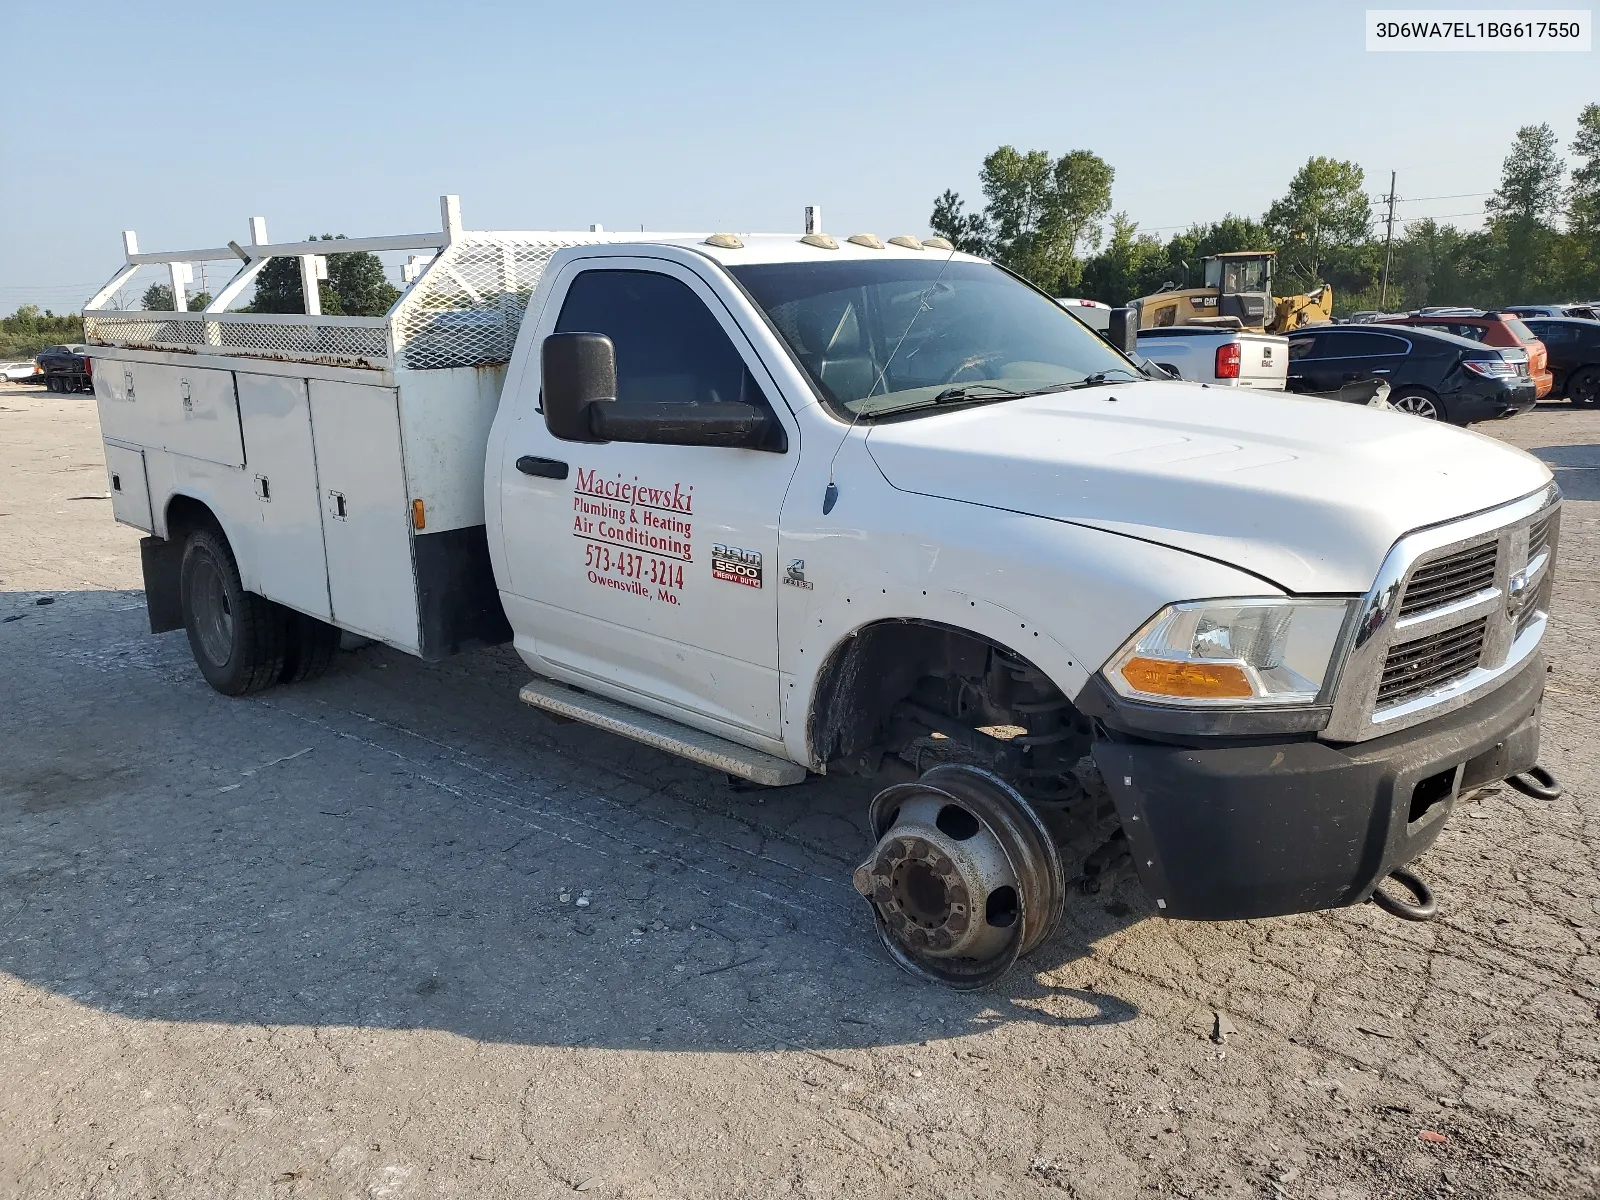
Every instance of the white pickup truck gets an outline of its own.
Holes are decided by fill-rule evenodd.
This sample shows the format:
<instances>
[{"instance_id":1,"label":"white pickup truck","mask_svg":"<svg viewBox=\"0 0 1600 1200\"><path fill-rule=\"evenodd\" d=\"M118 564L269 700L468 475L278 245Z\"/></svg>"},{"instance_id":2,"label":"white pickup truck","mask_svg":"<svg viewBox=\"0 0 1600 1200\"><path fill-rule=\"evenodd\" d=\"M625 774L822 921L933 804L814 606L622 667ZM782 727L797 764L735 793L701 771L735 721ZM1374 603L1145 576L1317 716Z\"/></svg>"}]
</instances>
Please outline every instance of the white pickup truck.
<instances>
[{"instance_id":1,"label":"white pickup truck","mask_svg":"<svg viewBox=\"0 0 1600 1200\"><path fill-rule=\"evenodd\" d=\"M1289 345L1286 337L1223 327L1188 325L1138 330L1137 353L1164 368L1170 368L1185 380L1220 386L1283 391L1287 385Z\"/></svg>"},{"instance_id":2,"label":"white pickup truck","mask_svg":"<svg viewBox=\"0 0 1600 1200\"><path fill-rule=\"evenodd\" d=\"M1154 381L1044 295L989 263L913 237L464 232L448 197L441 233L344 241L339 249L433 251L383 318L238 314L226 308L270 258L297 257L309 282L327 242L269 244L259 223L250 246L142 255L129 234L125 264L84 310L116 518L140 529L151 630L183 629L209 683L232 696L316 675L346 630L429 659L509 639L530 671L522 700L770 786L821 773L877 776L885 785L866 814L879 843L853 876L891 956L909 971L960 988L991 983L1051 934L1072 887L1092 888L1121 866L1135 871L1158 911L1175 919L1259 918L1386 897L1391 909L1425 916L1426 886L1402 870L1435 841L1458 795L1537 768L1542 658L1561 503L1549 470L1528 454L1462 431L1383 412L1217 390L1199 407L1189 384ZM106 305L138 268L173 264L239 255L240 274L204 312L112 311ZM1378 888L1393 873L1417 895L1411 903Z\"/></svg>"}]
</instances>

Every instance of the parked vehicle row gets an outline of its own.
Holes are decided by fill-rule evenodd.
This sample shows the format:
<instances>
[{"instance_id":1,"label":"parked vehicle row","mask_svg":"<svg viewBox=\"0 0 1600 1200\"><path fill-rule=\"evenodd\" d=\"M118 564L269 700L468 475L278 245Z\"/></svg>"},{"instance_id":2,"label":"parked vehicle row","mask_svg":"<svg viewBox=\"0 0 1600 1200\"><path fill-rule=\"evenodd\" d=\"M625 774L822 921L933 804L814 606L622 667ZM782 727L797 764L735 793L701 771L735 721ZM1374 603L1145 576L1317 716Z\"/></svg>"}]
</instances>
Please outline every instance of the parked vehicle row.
<instances>
[{"instance_id":1,"label":"parked vehicle row","mask_svg":"<svg viewBox=\"0 0 1600 1200\"><path fill-rule=\"evenodd\" d=\"M1600 322L1600 308L1593 305L1532 305L1530 306L1509 306L1501 311L1523 318L1534 317L1567 317Z\"/></svg>"}]
</instances>

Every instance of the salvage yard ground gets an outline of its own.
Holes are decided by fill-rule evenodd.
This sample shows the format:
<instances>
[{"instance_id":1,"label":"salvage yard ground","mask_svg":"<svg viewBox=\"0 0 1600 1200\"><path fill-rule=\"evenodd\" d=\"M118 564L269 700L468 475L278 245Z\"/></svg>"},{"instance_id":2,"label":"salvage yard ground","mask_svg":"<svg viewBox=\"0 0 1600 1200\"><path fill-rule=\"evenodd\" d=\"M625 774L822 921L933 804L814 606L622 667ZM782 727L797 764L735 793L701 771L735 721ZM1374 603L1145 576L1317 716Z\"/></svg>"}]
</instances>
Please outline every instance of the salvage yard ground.
<instances>
[{"instance_id":1,"label":"salvage yard ground","mask_svg":"<svg viewBox=\"0 0 1600 1200\"><path fill-rule=\"evenodd\" d=\"M112 524L93 399L0 386L0 1194L47 1197L766 1197L1575 1197L1600 1195L1600 415L1555 404L1480 430L1531 449L1552 466L1566 494L1543 755L1568 790L1551 804L1503 788L1462 805L1419 869L1441 895L1440 920L1407 925L1373 908L1218 926L1161 921L1135 885L1072 903L1064 930L999 990L962 997L912 982L880 953L849 874L869 846L861 785L820 779L780 792L733 791L721 777L575 724L556 725L516 702L526 672L505 648L428 666L377 645L344 654L321 682L230 701L203 684L182 635L146 633L135 532Z\"/></svg>"}]
</instances>

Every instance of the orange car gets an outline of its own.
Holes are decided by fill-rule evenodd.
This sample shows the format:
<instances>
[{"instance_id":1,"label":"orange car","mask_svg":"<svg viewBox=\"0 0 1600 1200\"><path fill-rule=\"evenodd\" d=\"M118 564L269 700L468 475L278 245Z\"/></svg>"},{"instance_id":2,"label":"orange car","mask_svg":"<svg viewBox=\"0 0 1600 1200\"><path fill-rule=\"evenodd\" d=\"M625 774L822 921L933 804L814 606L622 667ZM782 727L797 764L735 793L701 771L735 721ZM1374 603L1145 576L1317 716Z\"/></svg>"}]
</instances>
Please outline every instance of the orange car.
<instances>
[{"instance_id":1,"label":"orange car","mask_svg":"<svg viewBox=\"0 0 1600 1200\"><path fill-rule=\"evenodd\" d=\"M1377 322L1413 325L1461 336L1498 348L1524 348L1528 355L1530 376L1536 387L1536 399L1542 399L1552 391L1553 383L1546 347L1521 320L1511 313L1458 309L1425 311L1396 317L1380 317Z\"/></svg>"}]
</instances>

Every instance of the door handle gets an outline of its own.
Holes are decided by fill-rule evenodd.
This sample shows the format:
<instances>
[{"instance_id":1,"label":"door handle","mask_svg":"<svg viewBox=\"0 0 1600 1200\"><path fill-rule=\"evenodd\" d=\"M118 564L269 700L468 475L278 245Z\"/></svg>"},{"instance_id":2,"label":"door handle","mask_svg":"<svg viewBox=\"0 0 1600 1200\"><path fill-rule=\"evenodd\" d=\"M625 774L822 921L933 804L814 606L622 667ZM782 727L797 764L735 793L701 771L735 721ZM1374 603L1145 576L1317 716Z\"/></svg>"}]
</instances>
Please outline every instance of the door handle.
<instances>
[{"instance_id":1,"label":"door handle","mask_svg":"<svg viewBox=\"0 0 1600 1200\"><path fill-rule=\"evenodd\" d=\"M527 475L561 480L568 477L569 467L566 462L547 458L531 456L522 456L517 459L516 464L518 471Z\"/></svg>"}]
</instances>

